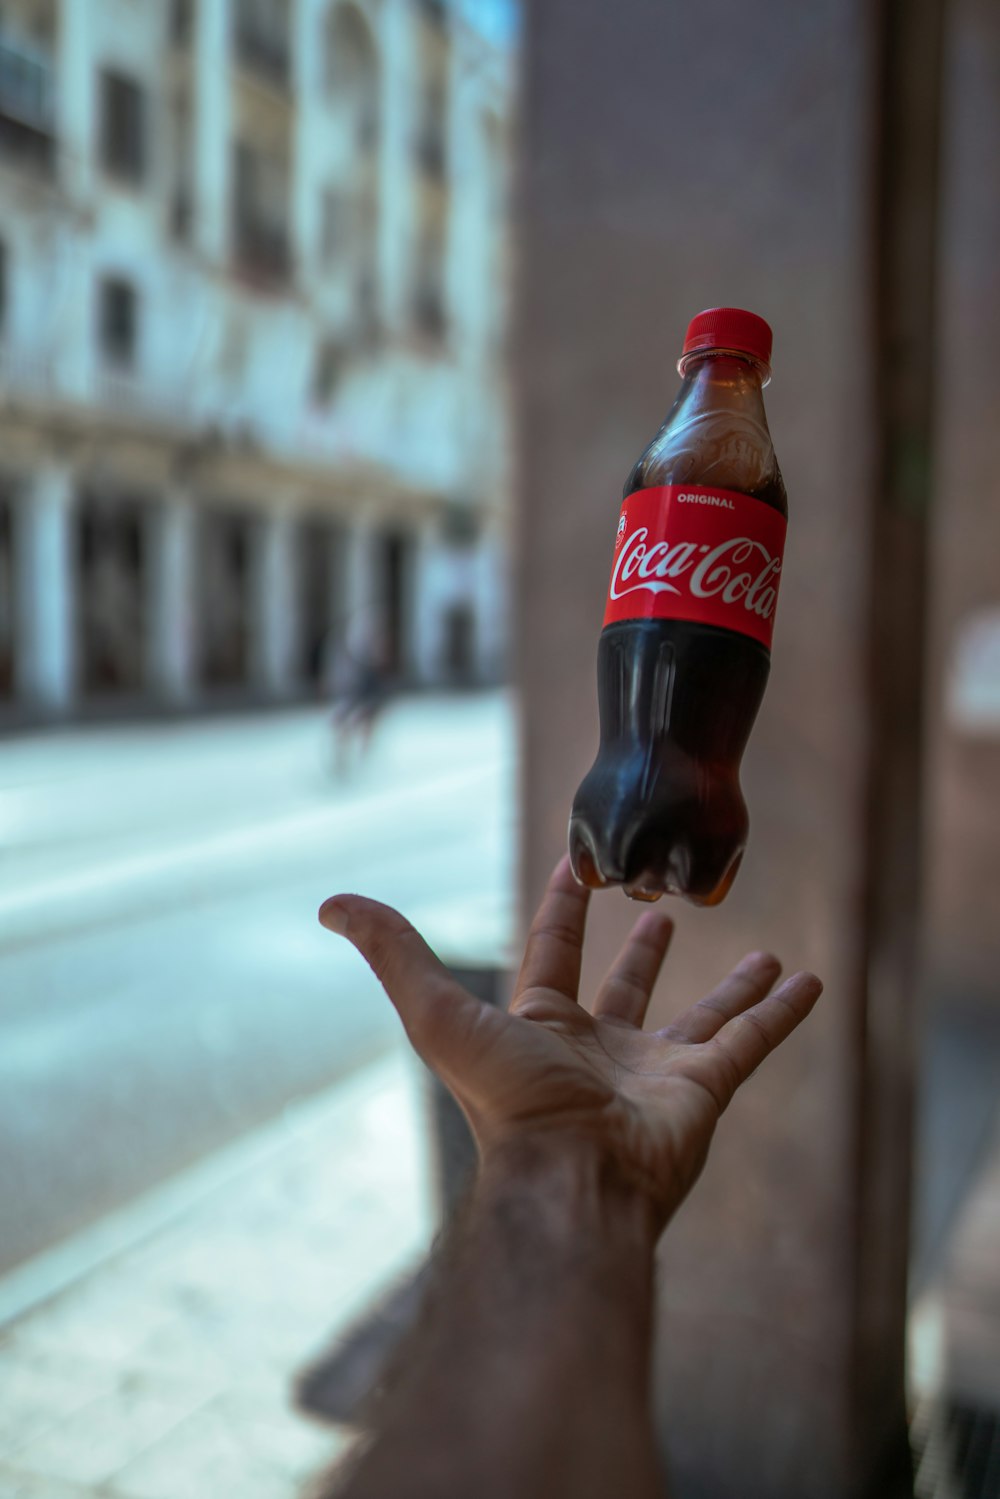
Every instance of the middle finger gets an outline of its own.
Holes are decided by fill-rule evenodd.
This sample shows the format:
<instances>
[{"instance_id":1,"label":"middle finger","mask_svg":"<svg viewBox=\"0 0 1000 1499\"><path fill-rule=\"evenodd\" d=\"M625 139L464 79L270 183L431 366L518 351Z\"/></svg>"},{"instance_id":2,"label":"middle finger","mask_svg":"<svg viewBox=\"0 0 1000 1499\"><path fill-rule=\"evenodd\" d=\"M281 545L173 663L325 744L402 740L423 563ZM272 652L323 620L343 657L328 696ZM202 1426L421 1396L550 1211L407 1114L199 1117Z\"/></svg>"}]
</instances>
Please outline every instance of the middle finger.
<instances>
[{"instance_id":1,"label":"middle finger","mask_svg":"<svg viewBox=\"0 0 1000 1499\"><path fill-rule=\"evenodd\" d=\"M665 912L654 911L643 914L636 923L598 992L594 1007L594 1017L619 1019L641 1028L649 1004L652 992L674 930L674 923Z\"/></svg>"}]
</instances>

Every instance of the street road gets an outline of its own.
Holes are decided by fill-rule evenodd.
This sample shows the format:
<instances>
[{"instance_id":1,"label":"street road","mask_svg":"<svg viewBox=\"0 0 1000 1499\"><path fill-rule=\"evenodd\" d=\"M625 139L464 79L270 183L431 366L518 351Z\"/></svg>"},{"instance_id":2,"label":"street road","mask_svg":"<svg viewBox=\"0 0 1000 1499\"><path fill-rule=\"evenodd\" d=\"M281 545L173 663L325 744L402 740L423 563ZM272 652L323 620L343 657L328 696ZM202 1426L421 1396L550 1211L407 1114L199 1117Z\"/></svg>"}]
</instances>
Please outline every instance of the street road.
<instances>
[{"instance_id":1,"label":"street road","mask_svg":"<svg viewBox=\"0 0 1000 1499\"><path fill-rule=\"evenodd\" d=\"M340 889L356 889L401 906L451 960L499 959L512 933L515 731L510 698L495 694L409 699L392 705L379 725L370 754L343 778L334 777L326 719L317 709L180 724L61 731L0 742L0 1274L345 1073L387 1045L399 1024L366 967L349 946L319 929L314 915L321 898Z\"/></svg>"}]
</instances>

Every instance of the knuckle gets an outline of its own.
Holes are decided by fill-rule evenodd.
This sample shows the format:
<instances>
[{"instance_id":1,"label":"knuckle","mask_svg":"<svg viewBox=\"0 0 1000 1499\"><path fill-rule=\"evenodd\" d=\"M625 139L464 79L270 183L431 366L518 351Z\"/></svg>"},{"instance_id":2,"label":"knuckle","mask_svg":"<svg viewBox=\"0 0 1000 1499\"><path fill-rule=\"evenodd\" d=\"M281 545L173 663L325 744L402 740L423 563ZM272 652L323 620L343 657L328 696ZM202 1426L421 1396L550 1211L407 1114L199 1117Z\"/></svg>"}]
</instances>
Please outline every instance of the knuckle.
<instances>
[{"instance_id":1,"label":"knuckle","mask_svg":"<svg viewBox=\"0 0 1000 1499\"><path fill-rule=\"evenodd\" d=\"M739 1018L752 1030L757 1034L767 1050L771 1048L771 1036L766 1026L760 1017L752 1011L748 1011Z\"/></svg>"},{"instance_id":2,"label":"knuckle","mask_svg":"<svg viewBox=\"0 0 1000 1499\"><path fill-rule=\"evenodd\" d=\"M568 923L552 920L537 928L534 934L535 939L552 940L578 947L580 940L580 935L577 929Z\"/></svg>"},{"instance_id":3,"label":"knuckle","mask_svg":"<svg viewBox=\"0 0 1000 1499\"><path fill-rule=\"evenodd\" d=\"M743 1073L738 1063L723 1041L715 1040L714 1045L720 1071L723 1077L725 1084L727 1102L737 1090L743 1080Z\"/></svg>"},{"instance_id":4,"label":"knuckle","mask_svg":"<svg viewBox=\"0 0 1000 1499\"><path fill-rule=\"evenodd\" d=\"M366 945L365 955L369 966L379 981L384 984L392 964L393 954L393 943L380 934L372 937Z\"/></svg>"},{"instance_id":5,"label":"knuckle","mask_svg":"<svg viewBox=\"0 0 1000 1499\"><path fill-rule=\"evenodd\" d=\"M630 972L619 975L613 987L614 991L627 997L635 997L646 999L649 993L648 985L644 981L640 975Z\"/></svg>"},{"instance_id":6,"label":"knuckle","mask_svg":"<svg viewBox=\"0 0 1000 1499\"><path fill-rule=\"evenodd\" d=\"M670 933L670 928L661 928L653 932L636 934L631 940L630 946L634 950L649 953L657 960L661 957L667 938Z\"/></svg>"}]
</instances>

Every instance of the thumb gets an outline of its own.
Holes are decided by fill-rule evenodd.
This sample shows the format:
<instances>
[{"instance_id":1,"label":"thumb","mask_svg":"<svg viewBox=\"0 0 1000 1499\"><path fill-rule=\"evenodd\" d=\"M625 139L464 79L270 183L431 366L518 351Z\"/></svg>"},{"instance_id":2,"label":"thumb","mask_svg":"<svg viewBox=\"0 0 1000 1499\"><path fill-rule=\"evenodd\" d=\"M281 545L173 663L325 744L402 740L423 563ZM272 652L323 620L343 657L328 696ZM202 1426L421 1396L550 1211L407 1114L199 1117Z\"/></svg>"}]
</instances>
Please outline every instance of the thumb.
<instances>
[{"instance_id":1,"label":"thumb","mask_svg":"<svg viewBox=\"0 0 1000 1499\"><path fill-rule=\"evenodd\" d=\"M469 1023L479 1016L480 1003L455 980L410 922L392 907L357 895L338 895L325 900L319 911L319 921L329 930L347 938L364 957L399 1014L414 1048L432 1067L445 1063Z\"/></svg>"}]
</instances>

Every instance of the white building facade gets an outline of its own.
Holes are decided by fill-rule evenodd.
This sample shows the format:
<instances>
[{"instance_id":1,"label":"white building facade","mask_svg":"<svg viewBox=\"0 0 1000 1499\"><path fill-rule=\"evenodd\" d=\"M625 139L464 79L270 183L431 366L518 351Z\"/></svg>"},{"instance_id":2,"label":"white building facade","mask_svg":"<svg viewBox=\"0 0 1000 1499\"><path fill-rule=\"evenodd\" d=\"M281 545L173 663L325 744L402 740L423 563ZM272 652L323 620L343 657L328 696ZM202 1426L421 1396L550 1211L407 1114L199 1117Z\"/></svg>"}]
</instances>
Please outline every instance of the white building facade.
<instances>
[{"instance_id":1,"label":"white building facade","mask_svg":"<svg viewBox=\"0 0 1000 1499\"><path fill-rule=\"evenodd\" d=\"M513 69L509 53L454 4L414 0L18 0L0 12L0 704L65 715L99 702L194 706L230 697L289 698L320 689L332 652L372 656L399 682L490 681L502 674L506 641L508 418L502 363L507 253L503 234Z\"/></svg>"}]
</instances>

